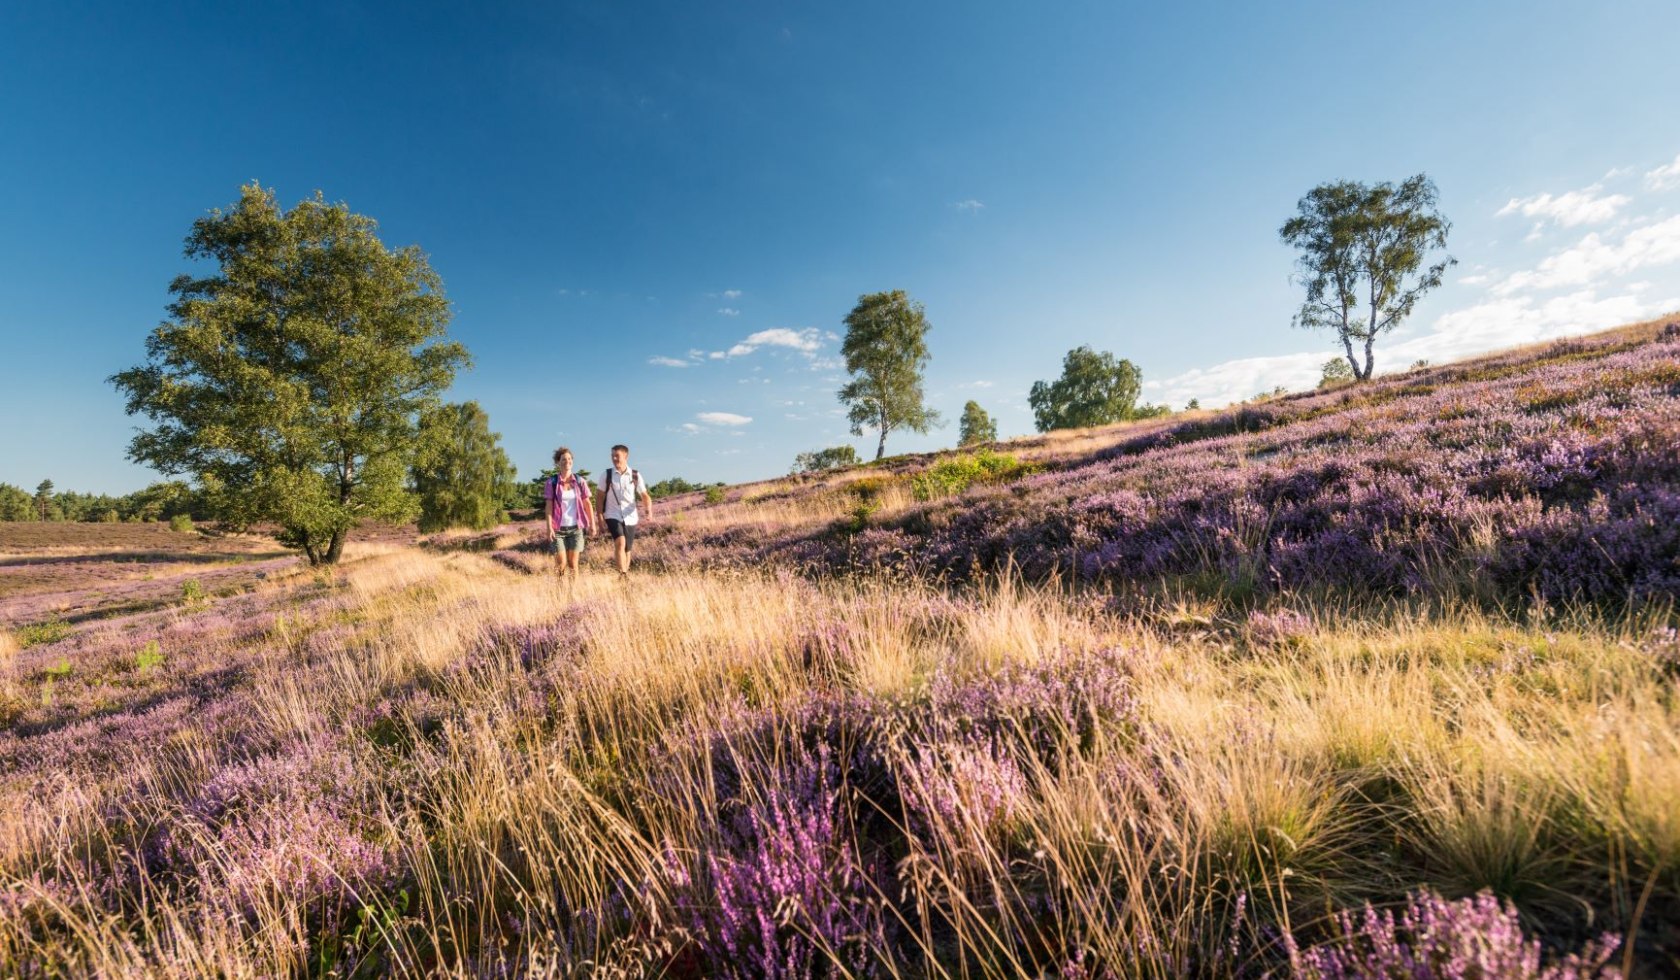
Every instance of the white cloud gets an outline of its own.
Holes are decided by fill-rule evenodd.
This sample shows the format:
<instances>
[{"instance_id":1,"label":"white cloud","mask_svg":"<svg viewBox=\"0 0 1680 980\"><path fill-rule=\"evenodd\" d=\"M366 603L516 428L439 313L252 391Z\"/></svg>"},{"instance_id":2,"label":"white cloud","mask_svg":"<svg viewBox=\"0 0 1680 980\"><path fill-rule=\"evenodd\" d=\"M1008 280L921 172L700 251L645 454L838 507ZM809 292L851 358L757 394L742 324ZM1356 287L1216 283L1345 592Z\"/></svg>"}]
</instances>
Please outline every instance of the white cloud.
<instances>
[{"instance_id":1,"label":"white cloud","mask_svg":"<svg viewBox=\"0 0 1680 980\"><path fill-rule=\"evenodd\" d=\"M1602 185L1595 184L1586 188L1557 195L1544 193L1524 198L1513 198L1497 212L1498 216L1519 213L1527 217L1538 219L1536 230L1548 220L1565 227L1604 222L1613 218L1618 210L1632 201L1628 196L1619 194L1601 195Z\"/></svg>"},{"instance_id":2,"label":"white cloud","mask_svg":"<svg viewBox=\"0 0 1680 980\"><path fill-rule=\"evenodd\" d=\"M1388 367L1397 367L1421 358L1437 362L1455 359L1480 352L1598 330L1654 316L1680 305L1680 298L1642 299L1642 289L1602 297L1591 288L1543 299L1531 295L1498 297L1439 317L1430 332L1378 349Z\"/></svg>"},{"instance_id":3,"label":"white cloud","mask_svg":"<svg viewBox=\"0 0 1680 980\"><path fill-rule=\"evenodd\" d=\"M1150 401L1163 401L1174 407L1180 407L1196 398L1206 407L1214 407L1243 399L1279 386L1297 390L1314 386L1319 381L1323 363L1335 355L1328 351L1234 359L1208 368L1193 369L1163 381L1145 381L1143 387Z\"/></svg>"},{"instance_id":4,"label":"white cloud","mask_svg":"<svg viewBox=\"0 0 1680 980\"><path fill-rule=\"evenodd\" d=\"M685 368L689 366L689 362L679 359L662 356L656 356L649 358L648 363L653 365L660 366L678 368Z\"/></svg>"},{"instance_id":5,"label":"white cloud","mask_svg":"<svg viewBox=\"0 0 1680 980\"><path fill-rule=\"evenodd\" d=\"M1548 289L1588 285L1608 276L1619 276L1641 268L1680 261L1680 214L1656 223L1635 228L1627 233L1619 243L1607 243L1599 233L1590 233L1575 245L1547 257L1534 269L1514 273L1493 287L1492 292L1505 297L1524 290Z\"/></svg>"},{"instance_id":6,"label":"white cloud","mask_svg":"<svg viewBox=\"0 0 1680 980\"><path fill-rule=\"evenodd\" d=\"M984 203L976 199L971 198L956 202L951 205L954 209L970 213L975 213L985 208Z\"/></svg>"},{"instance_id":7,"label":"white cloud","mask_svg":"<svg viewBox=\"0 0 1680 980\"><path fill-rule=\"evenodd\" d=\"M1649 171L1644 175L1645 185L1651 190L1666 190L1680 185L1680 154L1677 154L1673 162Z\"/></svg>"},{"instance_id":8,"label":"white cloud","mask_svg":"<svg viewBox=\"0 0 1680 980\"><path fill-rule=\"evenodd\" d=\"M694 423L683 423L680 427L681 431L690 434L696 434L702 431L701 427Z\"/></svg>"},{"instance_id":9,"label":"white cloud","mask_svg":"<svg viewBox=\"0 0 1680 980\"><path fill-rule=\"evenodd\" d=\"M731 317L736 317L740 315L740 311L737 309L729 307L721 307L716 312L721 315Z\"/></svg>"},{"instance_id":10,"label":"white cloud","mask_svg":"<svg viewBox=\"0 0 1680 980\"><path fill-rule=\"evenodd\" d=\"M977 380L973 381L960 383L955 386L958 390L973 389L986 389L994 386L994 382L987 380Z\"/></svg>"},{"instance_id":11,"label":"white cloud","mask_svg":"<svg viewBox=\"0 0 1680 980\"><path fill-rule=\"evenodd\" d=\"M697 414L696 418L702 423L709 425L724 426L741 426L752 422L752 417L726 412L703 412Z\"/></svg>"},{"instance_id":12,"label":"white cloud","mask_svg":"<svg viewBox=\"0 0 1680 980\"><path fill-rule=\"evenodd\" d=\"M708 359L715 360L723 359L727 356L725 352L721 351L712 351L707 355Z\"/></svg>"},{"instance_id":13,"label":"white cloud","mask_svg":"<svg viewBox=\"0 0 1680 980\"><path fill-rule=\"evenodd\" d=\"M789 348L811 356L824 345L821 332L815 328L796 330L788 328L772 328L756 332L734 345L723 355L713 354L714 359L720 356L737 357L749 354L763 346Z\"/></svg>"},{"instance_id":14,"label":"white cloud","mask_svg":"<svg viewBox=\"0 0 1680 980\"><path fill-rule=\"evenodd\" d=\"M737 289L726 289L721 294L723 299L732 301L740 298L743 294L741 290Z\"/></svg>"}]
</instances>

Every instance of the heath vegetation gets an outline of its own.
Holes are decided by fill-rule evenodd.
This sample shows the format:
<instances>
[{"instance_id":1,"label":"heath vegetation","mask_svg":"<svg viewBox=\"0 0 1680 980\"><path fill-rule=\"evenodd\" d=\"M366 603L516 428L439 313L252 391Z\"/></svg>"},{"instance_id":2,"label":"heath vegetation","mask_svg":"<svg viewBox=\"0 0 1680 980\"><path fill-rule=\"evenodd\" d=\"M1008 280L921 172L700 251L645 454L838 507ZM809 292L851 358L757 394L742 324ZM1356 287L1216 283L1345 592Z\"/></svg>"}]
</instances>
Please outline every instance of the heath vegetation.
<instances>
[{"instance_id":1,"label":"heath vegetation","mask_svg":"<svg viewBox=\"0 0 1680 980\"><path fill-rule=\"evenodd\" d=\"M1607 977L1680 971L1680 454L1680 329L1651 324L1307 395L867 466L816 470L769 484L675 495L644 541L655 572L627 589L604 574L557 586L530 524L444 534L413 544L351 541L332 569L258 551L210 560L198 535L178 535L178 561L149 582L115 554L79 552L80 578L19 581L9 594L0 657L0 972L29 976L999 976ZM95 598L145 586L144 601Z\"/></svg>"}]
</instances>

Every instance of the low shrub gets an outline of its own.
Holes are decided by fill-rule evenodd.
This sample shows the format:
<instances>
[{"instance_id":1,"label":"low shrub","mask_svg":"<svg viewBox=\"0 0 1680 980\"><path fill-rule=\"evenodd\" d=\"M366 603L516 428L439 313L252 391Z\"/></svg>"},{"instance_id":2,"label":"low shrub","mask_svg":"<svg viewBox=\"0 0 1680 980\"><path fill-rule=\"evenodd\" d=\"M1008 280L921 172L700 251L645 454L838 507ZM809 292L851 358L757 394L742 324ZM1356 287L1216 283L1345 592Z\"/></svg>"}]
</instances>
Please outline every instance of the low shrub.
<instances>
[{"instance_id":1,"label":"low shrub","mask_svg":"<svg viewBox=\"0 0 1680 980\"><path fill-rule=\"evenodd\" d=\"M17 636L18 644L22 649L56 642L65 638L71 633L71 626L61 619L55 619L25 626L18 631Z\"/></svg>"},{"instance_id":2,"label":"low shrub","mask_svg":"<svg viewBox=\"0 0 1680 980\"><path fill-rule=\"evenodd\" d=\"M191 533L196 529L193 521L189 515L183 514L178 514L170 518L169 525L171 531L179 533Z\"/></svg>"},{"instance_id":3,"label":"low shrub","mask_svg":"<svg viewBox=\"0 0 1680 980\"><path fill-rule=\"evenodd\" d=\"M943 460L912 478L912 492L917 500L933 500L960 494L976 483L1001 481L1030 472L1030 468L1012 455L984 450L976 454Z\"/></svg>"}]
</instances>

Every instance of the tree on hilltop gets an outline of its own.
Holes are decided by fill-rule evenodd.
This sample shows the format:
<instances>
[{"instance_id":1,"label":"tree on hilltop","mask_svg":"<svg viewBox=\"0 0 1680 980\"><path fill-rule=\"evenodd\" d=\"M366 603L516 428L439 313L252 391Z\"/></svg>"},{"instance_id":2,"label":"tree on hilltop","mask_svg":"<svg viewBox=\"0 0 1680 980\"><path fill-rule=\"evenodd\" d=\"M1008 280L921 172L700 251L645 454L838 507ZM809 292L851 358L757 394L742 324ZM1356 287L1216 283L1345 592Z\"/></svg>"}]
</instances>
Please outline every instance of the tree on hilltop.
<instances>
[{"instance_id":1,"label":"tree on hilltop","mask_svg":"<svg viewBox=\"0 0 1680 980\"><path fill-rule=\"evenodd\" d=\"M404 482L417 450L417 421L469 359L463 346L443 340L451 313L439 278L417 246L388 250L378 238L376 222L316 195L283 212L271 192L254 183L242 188L239 203L196 220L184 246L187 258L212 261L217 268L203 279L182 274L170 286L169 317L146 338L147 362L109 379L127 398L127 411L152 421L132 439L128 457L167 473L197 476L209 516L240 526L270 520L282 526L281 541L302 550L312 565L337 562L348 532L365 520L411 520L417 507Z\"/></svg>"},{"instance_id":2,"label":"tree on hilltop","mask_svg":"<svg viewBox=\"0 0 1680 980\"><path fill-rule=\"evenodd\" d=\"M1355 377L1349 361L1341 357L1336 357L1327 361L1322 365L1321 378L1318 385L1320 389L1354 381Z\"/></svg>"},{"instance_id":3,"label":"tree on hilltop","mask_svg":"<svg viewBox=\"0 0 1680 980\"><path fill-rule=\"evenodd\" d=\"M1137 399L1141 390L1141 371L1131 362L1083 345L1067 352L1064 358L1062 376L1054 382L1036 381L1029 392L1028 401L1034 412L1036 428L1041 432L1065 428L1080 428L1101 425L1138 417ZM1141 414L1159 414L1157 409L1146 405Z\"/></svg>"},{"instance_id":4,"label":"tree on hilltop","mask_svg":"<svg viewBox=\"0 0 1680 980\"><path fill-rule=\"evenodd\" d=\"M860 461L859 455L851 445L843 445L814 451L799 453L791 470L793 474L818 472L839 467L857 465Z\"/></svg>"},{"instance_id":5,"label":"tree on hilltop","mask_svg":"<svg viewBox=\"0 0 1680 980\"><path fill-rule=\"evenodd\" d=\"M847 405L852 434L860 436L866 427L880 431L876 459L882 458L889 432L903 429L923 434L939 423L939 413L923 405L923 372L930 357L925 337L930 327L922 307L901 290L864 295L845 319L847 332L841 348L853 380L839 389L839 400Z\"/></svg>"},{"instance_id":6,"label":"tree on hilltop","mask_svg":"<svg viewBox=\"0 0 1680 980\"><path fill-rule=\"evenodd\" d=\"M993 442L997 440L997 430L995 421L975 400L969 400L965 405L959 427L959 446L965 446Z\"/></svg>"},{"instance_id":7,"label":"tree on hilltop","mask_svg":"<svg viewBox=\"0 0 1680 980\"><path fill-rule=\"evenodd\" d=\"M1424 267L1429 252L1445 248L1450 225L1437 209L1437 189L1427 175L1419 173L1396 186L1387 182L1371 185L1351 181L1325 182L1298 201L1298 213L1279 229L1282 240L1302 251L1297 264L1308 295L1293 321L1298 328L1334 330L1356 381L1370 379L1374 365L1373 347L1377 337L1394 329L1410 314L1420 298L1441 283L1444 270L1456 261L1449 256ZM1362 346L1363 362L1355 349Z\"/></svg>"}]
</instances>

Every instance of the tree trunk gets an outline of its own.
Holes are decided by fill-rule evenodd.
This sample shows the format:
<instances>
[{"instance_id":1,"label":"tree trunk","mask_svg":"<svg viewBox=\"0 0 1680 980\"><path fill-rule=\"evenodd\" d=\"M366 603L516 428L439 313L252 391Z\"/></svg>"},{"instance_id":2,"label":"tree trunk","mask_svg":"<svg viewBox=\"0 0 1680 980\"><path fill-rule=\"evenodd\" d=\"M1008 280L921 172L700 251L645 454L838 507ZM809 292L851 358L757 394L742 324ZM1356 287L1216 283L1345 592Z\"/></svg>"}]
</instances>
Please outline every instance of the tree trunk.
<instances>
[{"instance_id":1,"label":"tree trunk","mask_svg":"<svg viewBox=\"0 0 1680 980\"><path fill-rule=\"evenodd\" d=\"M887 434L887 429L884 425L880 431L880 435L877 453L876 460L881 460L884 456L884 451Z\"/></svg>"},{"instance_id":2,"label":"tree trunk","mask_svg":"<svg viewBox=\"0 0 1680 980\"><path fill-rule=\"evenodd\" d=\"M343 530L335 530L332 535L323 563L329 565L336 565L341 558L343 546L347 538L347 532Z\"/></svg>"}]
</instances>

